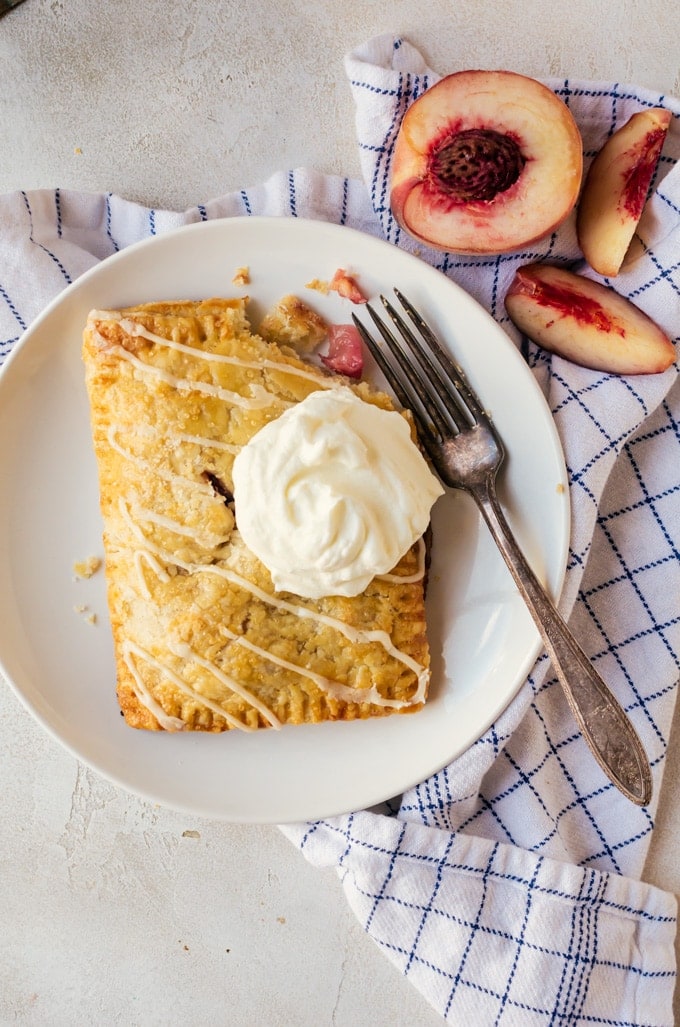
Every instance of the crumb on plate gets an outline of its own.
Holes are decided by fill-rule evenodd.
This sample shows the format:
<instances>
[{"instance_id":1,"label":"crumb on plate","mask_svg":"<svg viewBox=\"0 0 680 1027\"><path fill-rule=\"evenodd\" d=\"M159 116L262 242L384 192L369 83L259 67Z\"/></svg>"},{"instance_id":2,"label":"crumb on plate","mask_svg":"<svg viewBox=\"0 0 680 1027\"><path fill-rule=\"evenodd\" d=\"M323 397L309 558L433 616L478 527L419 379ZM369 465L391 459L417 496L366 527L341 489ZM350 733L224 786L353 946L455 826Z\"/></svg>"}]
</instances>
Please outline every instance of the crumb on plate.
<instances>
[{"instance_id":1,"label":"crumb on plate","mask_svg":"<svg viewBox=\"0 0 680 1027\"><path fill-rule=\"evenodd\" d=\"M96 556L91 556L84 560L74 563L73 568L75 574L77 578L86 579L91 578L101 566L101 559Z\"/></svg>"},{"instance_id":2,"label":"crumb on plate","mask_svg":"<svg viewBox=\"0 0 680 1027\"><path fill-rule=\"evenodd\" d=\"M315 278L306 283L305 288L317 291L322 294L327 295L330 289L329 282L318 278Z\"/></svg>"},{"instance_id":3,"label":"crumb on plate","mask_svg":"<svg viewBox=\"0 0 680 1027\"><path fill-rule=\"evenodd\" d=\"M251 283L249 266L243 266L238 268L237 268L232 279L233 284L240 286L245 286Z\"/></svg>"},{"instance_id":4,"label":"crumb on plate","mask_svg":"<svg viewBox=\"0 0 680 1027\"><path fill-rule=\"evenodd\" d=\"M328 326L321 316L296 296L289 293L270 309L260 324L260 333L265 340L273 342L279 345L290 346L299 353L310 353L328 336Z\"/></svg>"},{"instance_id":5,"label":"crumb on plate","mask_svg":"<svg viewBox=\"0 0 680 1027\"><path fill-rule=\"evenodd\" d=\"M95 613L89 609L85 604L76 604L73 609L76 613L82 617L85 622L91 625L95 625L97 621L97 617Z\"/></svg>"}]
</instances>

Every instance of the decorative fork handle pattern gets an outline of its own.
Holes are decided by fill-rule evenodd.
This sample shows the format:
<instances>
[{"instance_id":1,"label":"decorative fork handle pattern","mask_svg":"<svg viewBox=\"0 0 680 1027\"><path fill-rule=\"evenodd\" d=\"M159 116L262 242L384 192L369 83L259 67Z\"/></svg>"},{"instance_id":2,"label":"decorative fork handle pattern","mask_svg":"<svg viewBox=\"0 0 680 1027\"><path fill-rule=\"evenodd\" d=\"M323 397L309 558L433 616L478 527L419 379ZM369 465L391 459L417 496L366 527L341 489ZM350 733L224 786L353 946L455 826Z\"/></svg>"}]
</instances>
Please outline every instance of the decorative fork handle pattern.
<instances>
[{"instance_id":1,"label":"decorative fork handle pattern","mask_svg":"<svg viewBox=\"0 0 680 1027\"><path fill-rule=\"evenodd\" d=\"M641 743L628 717L577 642L525 558L504 515L496 495L495 479L492 474L480 484L468 490L475 500L484 518L540 633L554 669L578 724L599 765L616 786L634 803L641 806L648 804L652 794L652 778L649 763Z\"/></svg>"}]
</instances>

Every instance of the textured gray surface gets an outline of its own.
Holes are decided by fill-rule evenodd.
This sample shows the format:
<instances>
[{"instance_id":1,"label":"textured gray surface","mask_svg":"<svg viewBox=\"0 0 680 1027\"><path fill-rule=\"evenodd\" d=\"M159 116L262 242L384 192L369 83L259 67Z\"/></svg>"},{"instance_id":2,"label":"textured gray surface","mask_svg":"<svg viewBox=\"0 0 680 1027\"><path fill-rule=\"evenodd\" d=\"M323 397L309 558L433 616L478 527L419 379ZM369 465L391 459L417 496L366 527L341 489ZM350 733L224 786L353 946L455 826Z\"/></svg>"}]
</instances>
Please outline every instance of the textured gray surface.
<instances>
[{"instance_id":1,"label":"textured gray surface","mask_svg":"<svg viewBox=\"0 0 680 1027\"><path fill-rule=\"evenodd\" d=\"M152 205L181 209L264 179L271 171L307 165L329 173L360 174L354 139L354 110L343 66L344 53L382 31L402 33L424 53L431 66L443 72L469 67L503 67L537 76L567 76L630 82L670 92L680 93L676 50L667 44L677 31L677 13L667 0L609 5L583 0L560 6L543 1L498 3L473 0L423 0L418 4L395 0L388 6L369 0L300 4L295 0L207 0L92 3L85 0L28 0L4 19L0 31L0 66L3 70L3 96L0 106L0 188L51 186L114 191Z\"/></svg>"}]
</instances>

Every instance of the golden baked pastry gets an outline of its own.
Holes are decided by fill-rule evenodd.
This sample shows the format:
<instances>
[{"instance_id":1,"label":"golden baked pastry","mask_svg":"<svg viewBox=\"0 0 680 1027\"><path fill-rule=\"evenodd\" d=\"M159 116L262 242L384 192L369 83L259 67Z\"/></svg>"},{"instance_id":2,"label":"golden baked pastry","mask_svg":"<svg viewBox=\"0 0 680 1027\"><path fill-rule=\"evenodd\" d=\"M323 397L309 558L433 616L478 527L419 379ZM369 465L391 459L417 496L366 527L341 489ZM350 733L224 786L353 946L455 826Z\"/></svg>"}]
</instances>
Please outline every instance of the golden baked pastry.
<instances>
[{"instance_id":1,"label":"golden baked pastry","mask_svg":"<svg viewBox=\"0 0 680 1027\"><path fill-rule=\"evenodd\" d=\"M259 327L259 333L266 340L278 345L291 346L297 353L310 353L327 337L328 326L320 315L296 296L289 294L280 299L266 314Z\"/></svg>"},{"instance_id":2,"label":"golden baked pastry","mask_svg":"<svg viewBox=\"0 0 680 1027\"><path fill-rule=\"evenodd\" d=\"M243 299L156 303L115 311L91 311L84 332L83 353L99 477L109 608L114 641L119 703L128 725L145 729L219 731L370 717L419 709L426 699L429 659L425 628L422 542L413 546L392 573L374 579L362 594L351 598L333 596L314 601L274 590L268 571L243 544L234 522L231 470L236 453L262 426L314 390L335 387L334 378L251 332ZM390 399L363 383L350 386L366 401L390 409Z\"/></svg>"}]
</instances>

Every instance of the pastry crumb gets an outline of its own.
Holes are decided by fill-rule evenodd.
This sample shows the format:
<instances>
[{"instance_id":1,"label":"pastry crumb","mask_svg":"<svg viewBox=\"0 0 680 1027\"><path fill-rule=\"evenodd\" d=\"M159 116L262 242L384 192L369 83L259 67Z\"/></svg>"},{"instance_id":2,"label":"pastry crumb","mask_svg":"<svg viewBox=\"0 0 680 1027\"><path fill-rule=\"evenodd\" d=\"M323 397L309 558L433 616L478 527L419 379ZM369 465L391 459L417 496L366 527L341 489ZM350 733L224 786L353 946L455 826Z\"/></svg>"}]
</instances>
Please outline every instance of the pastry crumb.
<instances>
[{"instance_id":1,"label":"pastry crumb","mask_svg":"<svg viewBox=\"0 0 680 1027\"><path fill-rule=\"evenodd\" d=\"M565 490L565 487L563 483L558 483L557 488L557 493L560 494L564 494Z\"/></svg>"},{"instance_id":2,"label":"pastry crumb","mask_svg":"<svg viewBox=\"0 0 680 1027\"><path fill-rule=\"evenodd\" d=\"M84 604L78 604L74 606L74 612L81 616L85 622L91 625L95 625L97 622L97 615Z\"/></svg>"},{"instance_id":3,"label":"pastry crumb","mask_svg":"<svg viewBox=\"0 0 680 1027\"><path fill-rule=\"evenodd\" d=\"M295 295L290 294L285 296L267 312L260 325L260 333L265 340L284 346L290 346L299 353L310 353L327 337L328 327L323 318Z\"/></svg>"},{"instance_id":4,"label":"pastry crumb","mask_svg":"<svg viewBox=\"0 0 680 1027\"><path fill-rule=\"evenodd\" d=\"M330 287L329 282L318 278L314 278L305 284L305 288L317 291L325 295L329 294Z\"/></svg>"},{"instance_id":5,"label":"pastry crumb","mask_svg":"<svg viewBox=\"0 0 680 1027\"><path fill-rule=\"evenodd\" d=\"M238 268L237 268L232 279L232 283L238 286L245 286L251 283L249 266L243 266Z\"/></svg>"},{"instance_id":6,"label":"pastry crumb","mask_svg":"<svg viewBox=\"0 0 680 1027\"><path fill-rule=\"evenodd\" d=\"M101 559L95 556L91 556L84 560L74 563L73 568L75 574L77 578L88 579L92 577L101 566Z\"/></svg>"}]
</instances>

